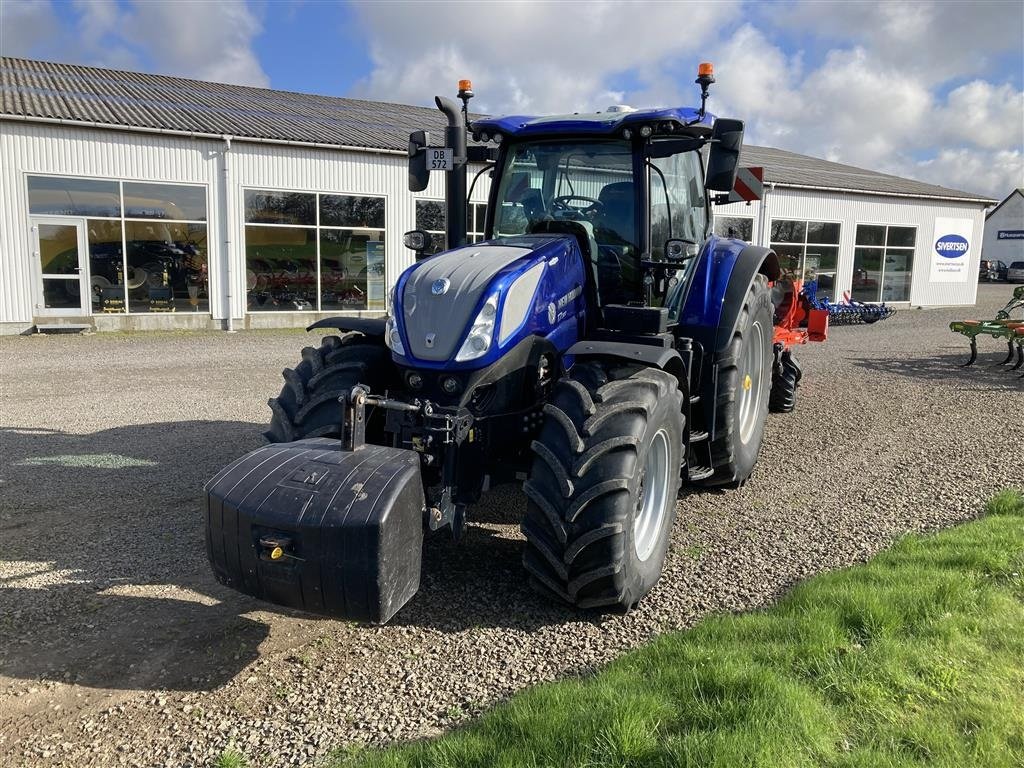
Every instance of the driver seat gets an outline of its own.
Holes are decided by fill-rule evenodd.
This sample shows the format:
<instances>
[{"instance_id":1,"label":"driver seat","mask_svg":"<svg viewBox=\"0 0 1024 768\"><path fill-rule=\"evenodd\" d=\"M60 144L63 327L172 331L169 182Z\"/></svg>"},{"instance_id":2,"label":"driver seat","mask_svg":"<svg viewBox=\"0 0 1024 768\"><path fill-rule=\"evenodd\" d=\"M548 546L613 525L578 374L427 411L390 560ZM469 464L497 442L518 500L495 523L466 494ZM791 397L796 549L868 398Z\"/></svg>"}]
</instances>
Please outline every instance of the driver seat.
<instances>
[{"instance_id":1,"label":"driver seat","mask_svg":"<svg viewBox=\"0 0 1024 768\"><path fill-rule=\"evenodd\" d=\"M602 188L598 198L602 208L595 222L595 231L599 241L607 240L607 234L611 235L615 244L634 244L635 236L635 211L634 184L631 180L609 184Z\"/></svg>"}]
</instances>

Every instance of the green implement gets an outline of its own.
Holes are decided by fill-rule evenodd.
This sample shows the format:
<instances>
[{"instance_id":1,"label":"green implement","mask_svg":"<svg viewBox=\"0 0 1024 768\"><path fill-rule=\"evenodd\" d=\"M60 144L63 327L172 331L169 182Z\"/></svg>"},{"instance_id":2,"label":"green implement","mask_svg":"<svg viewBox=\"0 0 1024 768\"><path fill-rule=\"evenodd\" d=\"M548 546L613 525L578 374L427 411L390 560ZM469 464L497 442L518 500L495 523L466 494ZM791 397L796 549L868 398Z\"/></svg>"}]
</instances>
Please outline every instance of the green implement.
<instances>
[{"instance_id":1,"label":"green implement","mask_svg":"<svg viewBox=\"0 0 1024 768\"><path fill-rule=\"evenodd\" d=\"M1008 348L1006 358L997 365L1007 365L1017 357L1010 370L1016 370L1024 366L1024 286L1019 286L1014 290L1013 297L996 315L995 319L986 321L972 320L953 321L950 325L950 330L970 338L970 359L960 367L971 366L977 360L977 336L987 335L993 338L1006 340ZM1018 313L1019 317L1015 319L1013 313Z\"/></svg>"}]
</instances>

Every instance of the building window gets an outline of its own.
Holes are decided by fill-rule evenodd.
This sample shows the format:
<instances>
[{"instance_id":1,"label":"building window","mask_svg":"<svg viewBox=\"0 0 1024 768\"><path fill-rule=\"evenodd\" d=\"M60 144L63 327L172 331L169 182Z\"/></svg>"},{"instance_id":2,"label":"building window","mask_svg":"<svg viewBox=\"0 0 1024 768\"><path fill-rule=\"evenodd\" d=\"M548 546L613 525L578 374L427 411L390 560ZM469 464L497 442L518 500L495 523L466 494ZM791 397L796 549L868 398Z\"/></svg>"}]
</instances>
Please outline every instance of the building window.
<instances>
[{"instance_id":1,"label":"building window","mask_svg":"<svg viewBox=\"0 0 1024 768\"><path fill-rule=\"evenodd\" d=\"M753 238L753 217L727 216L715 216L714 223L714 232L717 236L741 240L750 243Z\"/></svg>"},{"instance_id":2,"label":"building window","mask_svg":"<svg viewBox=\"0 0 1024 768\"><path fill-rule=\"evenodd\" d=\"M416 229L426 231L430 236L430 242L425 253L430 256L446 249L446 210L444 201L417 199L416 204ZM468 242L474 243L484 240L486 208L486 203L471 203L467 215L467 234Z\"/></svg>"},{"instance_id":3,"label":"building window","mask_svg":"<svg viewBox=\"0 0 1024 768\"><path fill-rule=\"evenodd\" d=\"M87 253L80 267L88 270L92 313L209 312L206 186L61 177L28 176L29 213L35 216L83 217L86 229Z\"/></svg>"},{"instance_id":4,"label":"building window","mask_svg":"<svg viewBox=\"0 0 1024 768\"><path fill-rule=\"evenodd\" d=\"M245 190L245 235L247 302L250 311L380 310L385 309L385 243L386 202L383 197L259 190Z\"/></svg>"},{"instance_id":5,"label":"building window","mask_svg":"<svg viewBox=\"0 0 1024 768\"><path fill-rule=\"evenodd\" d=\"M792 279L817 282L819 296L831 299L835 298L835 281L837 269L840 237L840 223L797 220L772 220L770 244L779 257L783 273Z\"/></svg>"},{"instance_id":6,"label":"building window","mask_svg":"<svg viewBox=\"0 0 1024 768\"><path fill-rule=\"evenodd\" d=\"M861 224L857 226L854 255L854 264L851 295L854 300L873 302L884 301L909 301L911 292L914 251L916 243L916 228L912 227Z\"/></svg>"}]
</instances>

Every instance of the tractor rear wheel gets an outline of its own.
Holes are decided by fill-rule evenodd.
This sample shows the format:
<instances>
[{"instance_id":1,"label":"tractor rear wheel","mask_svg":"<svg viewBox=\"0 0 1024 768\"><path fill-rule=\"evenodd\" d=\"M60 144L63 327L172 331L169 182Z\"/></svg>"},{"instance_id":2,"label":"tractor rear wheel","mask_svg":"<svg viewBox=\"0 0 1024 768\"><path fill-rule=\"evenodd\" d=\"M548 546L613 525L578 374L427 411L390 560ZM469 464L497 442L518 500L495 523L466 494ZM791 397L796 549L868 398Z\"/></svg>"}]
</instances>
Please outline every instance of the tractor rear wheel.
<instances>
[{"instance_id":1,"label":"tractor rear wheel","mask_svg":"<svg viewBox=\"0 0 1024 768\"><path fill-rule=\"evenodd\" d=\"M531 444L536 457L524 489L529 504L521 527L527 541L522 562L539 590L582 608L631 609L657 582L664 563L679 490L685 420L682 410L683 397L675 377L659 369L582 361L557 383L544 409L545 417L538 439Z\"/></svg>"},{"instance_id":2,"label":"tractor rear wheel","mask_svg":"<svg viewBox=\"0 0 1024 768\"><path fill-rule=\"evenodd\" d=\"M771 292L766 276L757 274L747 292L732 339L727 347L717 355L718 375L714 404L715 410L715 432L711 445L714 474L699 484L710 486L728 485L739 486L746 482L753 470L763 439L768 409L773 363L773 308Z\"/></svg>"},{"instance_id":3,"label":"tractor rear wheel","mask_svg":"<svg viewBox=\"0 0 1024 768\"><path fill-rule=\"evenodd\" d=\"M389 384L393 367L389 351L381 341L356 333L343 336L325 336L319 346L303 348L299 364L283 371L285 383L280 394L267 400L272 412L271 422L264 434L269 442L286 442L315 437L340 437L342 414L338 398L347 393L357 384L367 385L372 392L382 392ZM366 440L378 444L383 437L383 414L371 412L367 419Z\"/></svg>"}]
</instances>

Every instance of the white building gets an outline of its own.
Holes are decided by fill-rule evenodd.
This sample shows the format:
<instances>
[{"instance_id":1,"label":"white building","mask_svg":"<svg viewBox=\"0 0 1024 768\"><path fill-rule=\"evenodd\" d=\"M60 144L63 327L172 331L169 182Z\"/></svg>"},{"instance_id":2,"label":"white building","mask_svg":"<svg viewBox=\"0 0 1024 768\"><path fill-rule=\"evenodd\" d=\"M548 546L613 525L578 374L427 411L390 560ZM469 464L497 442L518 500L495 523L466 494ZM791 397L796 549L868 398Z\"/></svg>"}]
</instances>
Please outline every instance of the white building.
<instances>
[{"instance_id":1,"label":"white building","mask_svg":"<svg viewBox=\"0 0 1024 768\"><path fill-rule=\"evenodd\" d=\"M443 229L443 179L436 173L425 193L407 191L407 141L410 130L429 129L440 142L444 117L435 109L317 96L3 57L0 70L0 330L19 334L40 323L81 322L100 329L157 328L247 328L307 324L324 315L383 311L386 289L414 258L400 240L412 228ZM742 161L765 167L766 197L760 203L719 207L715 228L773 247L794 271L818 276L822 289L834 296L850 290L855 298L925 305L974 303L985 208L995 201L976 195L770 149L747 147ZM472 192L471 237L480 238L489 179L483 173ZM951 259L936 255L935 242L952 234L968 243Z\"/></svg>"},{"instance_id":2,"label":"white building","mask_svg":"<svg viewBox=\"0 0 1024 768\"><path fill-rule=\"evenodd\" d=\"M1007 265L1024 260L1024 189L1017 188L986 215L985 230L982 251L982 259L1000 261Z\"/></svg>"}]
</instances>

